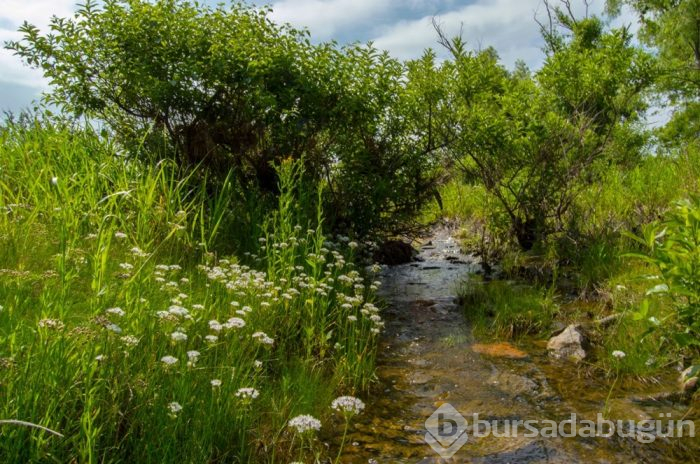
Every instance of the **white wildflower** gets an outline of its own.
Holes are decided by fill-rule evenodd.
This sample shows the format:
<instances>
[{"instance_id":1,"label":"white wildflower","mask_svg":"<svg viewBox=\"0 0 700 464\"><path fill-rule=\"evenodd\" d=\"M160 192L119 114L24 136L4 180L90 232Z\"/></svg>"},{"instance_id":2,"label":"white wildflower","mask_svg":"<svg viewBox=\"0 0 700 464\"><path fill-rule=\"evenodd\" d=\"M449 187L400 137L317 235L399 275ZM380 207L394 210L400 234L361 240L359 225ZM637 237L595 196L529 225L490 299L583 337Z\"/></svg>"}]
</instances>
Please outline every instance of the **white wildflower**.
<instances>
[{"instance_id":1,"label":"white wildflower","mask_svg":"<svg viewBox=\"0 0 700 464\"><path fill-rule=\"evenodd\" d=\"M167 355L161 358L161 362L169 366L173 365L178 362L178 359L173 356L169 355Z\"/></svg>"},{"instance_id":2,"label":"white wildflower","mask_svg":"<svg viewBox=\"0 0 700 464\"><path fill-rule=\"evenodd\" d=\"M120 338L120 339L125 345L130 346L134 346L138 345L139 341L140 340L136 337L132 335L125 335Z\"/></svg>"},{"instance_id":3,"label":"white wildflower","mask_svg":"<svg viewBox=\"0 0 700 464\"><path fill-rule=\"evenodd\" d=\"M187 340L188 338L186 334L180 331L176 331L171 334L171 339L176 342L183 342Z\"/></svg>"},{"instance_id":4,"label":"white wildflower","mask_svg":"<svg viewBox=\"0 0 700 464\"><path fill-rule=\"evenodd\" d=\"M172 402L168 404L168 410L169 408L171 414L174 415L178 414L183 409L181 405L177 402Z\"/></svg>"},{"instance_id":5,"label":"white wildflower","mask_svg":"<svg viewBox=\"0 0 700 464\"><path fill-rule=\"evenodd\" d=\"M192 317L187 309L181 306L177 305L171 305L168 309L169 313L175 316L180 317L187 319L192 319Z\"/></svg>"},{"instance_id":6,"label":"white wildflower","mask_svg":"<svg viewBox=\"0 0 700 464\"><path fill-rule=\"evenodd\" d=\"M288 426L296 429L297 433L303 434L309 431L316 431L320 430L321 426L321 422L317 419L310 415L300 415L293 418L288 422Z\"/></svg>"},{"instance_id":7,"label":"white wildflower","mask_svg":"<svg viewBox=\"0 0 700 464\"><path fill-rule=\"evenodd\" d=\"M251 337L257 340L261 343L267 345L273 345L274 343L274 339L273 339L263 332L255 332Z\"/></svg>"},{"instance_id":8,"label":"white wildflower","mask_svg":"<svg viewBox=\"0 0 700 464\"><path fill-rule=\"evenodd\" d=\"M245 326L246 324L244 320L240 318L236 317L231 317L224 325L224 327L228 329L235 328L241 328Z\"/></svg>"},{"instance_id":9,"label":"white wildflower","mask_svg":"<svg viewBox=\"0 0 700 464\"><path fill-rule=\"evenodd\" d=\"M113 307L115 308L108 308L106 311L106 313L117 316L118 317L122 317L125 315L125 311L122 309L118 307Z\"/></svg>"},{"instance_id":10,"label":"white wildflower","mask_svg":"<svg viewBox=\"0 0 700 464\"><path fill-rule=\"evenodd\" d=\"M204 337L207 342L212 344L217 342L218 340L218 336L214 335L208 335Z\"/></svg>"},{"instance_id":11,"label":"white wildflower","mask_svg":"<svg viewBox=\"0 0 700 464\"><path fill-rule=\"evenodd\" d=\"M258 397L259 393L256 389L252 388L241 388L236 392L235 396L244 399L254 399Z\"/></svg>"},{"instance_id":12,"label":"white wildflower","mask_svg":"<svg viewBox=\"0 0 700 464\"><path fill-rule=\"evenodd\" d=\"M616 350L612 352L612 356L615 358L620 359L624 358L626 355L626 353L622 351L618 350Z\"/></svg>"},{"instance_id":13,"label":"white wildflower","mask_svg":"<svg viewBox=\"0 0 700 464\"><path fill-rule=\"evenodd\" d=\"M122 330L117 324L111 323L105 326L106 329L113 332L117 334L119 334L123 331Z\"/></svg>"},{"instance_id":14,"label":"white wildflower","mask_svg":"<svg viewBox=\"0 0 700 464\"><path fill-rule=\"evenodd\" d=\"M218 388L222 385L222 381L219 379L213 379L210 381L212 388Z\"/></svg>"},{"instance_id":15,"label":"white wildflower","mask_svg":"<svg viewBox=\"0 0 700 464\"><path fill-rule=\"evenodd\" d=\"M342 412L346 414L359 414L365 408L365 404L359 399L352 396L342 396L337 398L332 402L331 406L334 410Z\"/></svg>"},{"instance_id":16,"label":"white wildflower","mask_svg":"<svg viewBox=\"0 0 700 464\"><path fill-rule=\"evenodd\" d=\"M190 367L194 367L199 359L199 356L202 354L198 351L194 350L191 350L186 352L188 359L187 366Z\"/></svg>"},{"instance_id":17,"label":"white wildflower","mask_svg":"<svg viewBox=\"0 0 700 464\"><path fill-rule=\"evenodd\" d=\"M48 318L44 318L46 319L42 319L38 322L38 326L41 328L45 328L58 330L62 330L65 326L60 320Z\"/></svg>"},{"instance_id":18,"label":"white wildflower","mask_svg":"<svg viewBox=\"0 0 700 464\"><path fill-rule=\"evenodd\" d=\"M133 255L137 257L146 257L149 255L148 254L138 247L133 247L130 251L132 255Z\"/></svg>"}]
</instances>

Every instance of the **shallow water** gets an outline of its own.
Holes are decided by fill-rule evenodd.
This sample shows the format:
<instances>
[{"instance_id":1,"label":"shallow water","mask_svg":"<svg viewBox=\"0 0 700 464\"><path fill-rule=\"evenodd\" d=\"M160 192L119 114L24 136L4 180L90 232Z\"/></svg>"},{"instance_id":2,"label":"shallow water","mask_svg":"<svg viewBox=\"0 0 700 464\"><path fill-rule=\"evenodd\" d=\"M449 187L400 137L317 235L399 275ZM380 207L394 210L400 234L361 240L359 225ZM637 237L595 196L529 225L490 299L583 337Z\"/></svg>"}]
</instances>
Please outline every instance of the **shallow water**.
<instances>
[{"instance_id":1,"label":"shallow water","mask_svg":"<svg viewBox=\"0 0 700 464\"><path fill-rule=\"evenodd\" d=\"M476 343L456 299L458 284L479 270L478 261L460 253L458 245L448 229L437 229L420 250L421 261L389 268L384 271L381 294L389 306L385 314L386 326L378 361L379 385L363 414L354 419L342 460L348 463L470 462L486 463L657 462L700 462L699 438L656 438L650 443L642 443L631 437L577 437L565 438L524 436L526 431L506 437L485 436L475 437L472 414L489 421L546 420L562 421L575 412L578 419L596 419L596 414L603 411L610 388L609 381L583 375L577 366L548 359L543 343L529 342L515 346L528 354L522 359L496 357L472 351L472 346ZM669 418L660 414L670 414L672 419L691 418L700 429L697 410L688 414L688 406L663 402L639 401L646 394L671 389L673 380L669 379L656 386L640 385L637 392L633 386L617 387L608 402L610 419L638 420L663 418L664 425ZM466 418L466 442L452 458L442 459L426 442L426 421L436 409L448 402ZM459 433L443 442L447 447Z\"/></svg>"}]
</instances>

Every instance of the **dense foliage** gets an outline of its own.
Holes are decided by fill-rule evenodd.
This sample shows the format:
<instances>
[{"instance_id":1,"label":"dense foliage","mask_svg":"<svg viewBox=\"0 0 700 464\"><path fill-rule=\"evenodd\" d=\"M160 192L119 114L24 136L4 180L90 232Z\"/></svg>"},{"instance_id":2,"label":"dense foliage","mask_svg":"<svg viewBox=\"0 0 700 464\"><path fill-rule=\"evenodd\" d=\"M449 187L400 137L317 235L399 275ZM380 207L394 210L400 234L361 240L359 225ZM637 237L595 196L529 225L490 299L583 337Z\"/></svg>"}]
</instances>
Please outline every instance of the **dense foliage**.
<instances>
[{"instance_id":1,"label":"dense foliage","mask_svg":"<svg viewBox=\"0 0 700 464\"><path fill-rule=\"evenodd\" d=\"M53 86L46 100L69 112L105 121L121 143L132 150L147 141L147 147L159 146L165 139L177 161L190 167L202 165L210 174L233 172L249 188L259 188L263 193L276 192L277 180L273 165L288 157L306 160L306 173L313 181L327 183L325 199L332 223L338 228L359 233L403 230L409 218L434 191L434 171L430 145L418 134L417 120L404 117L413 97L403 86L405 65L370 46L354 45L338 48L334 43L311 45L307 31L276 25L268 17L269 11L240 4L210 8L200 4L174 0L110 0L101 5L91 0L78 9L75 18L53 18L49 35L26 23L21 29L25 38L8 46L28 64L40 68Z\"/></svg>"},{"instance_id":2,"label":"dense foliage","mask_svg":"<svg viewBox=\"0 0 700 464\"><path fill-rule=\"evenodd\" d=\"M660 328L665 331L669 339L676 343L679 347L700 346L700 204L697 196L677 203L661 224L646 228L645 233L642 237L636 238L644 247L645 255L635 255L650 263L659 274L652 275L652 281L655 285L649 288L646 295L668 295L672 298L675 311L670 314L663 320L654 320L653 329ZM647 317L648 303L644 303L636 314L640 317Z\"/></svg>"},{"instance_id":3,"label":"dense foliage","mask_svg":"<svg viewBox=\"0 0 700 464\"><path fill-rule=\"evenodd\" d=\"M602 23L597 17L577 20L556 9L561 27L545 31L548 55L542 68L533 75L522 66L510 73L500 64L494 51L468 52L460 37L442 40L453 54L453 61L445 66L452 99L450 107L453 137L452 152L468 176L479 178L488 191L497 198L512 232L523 250L544 242L550 234L565 232L571 206L586 186L598 181L611 165L635 162L643 139L636 131L640 112L645 108L640 94L650 81L650 57L631 45L631 34L625 29L604 31Z\"/></svg>"},{"instance_id":4,"label":"dense foliage","mask_svg":"<svg viewBox=\"0 0 700 464\"><path fill-rule=\"evenodd\" d=\"M656 82L657 90L675 106L671 120L661 132L662 137L667 144L676 145L691 141L697 141L700 137L700 69L700 0L607 0L608 9L614 13L618 13L623 5L631 6L639 16L641 28L638 36L645 44L658 50L658 65L661 72Z\"/></svg>"}]
</instances>

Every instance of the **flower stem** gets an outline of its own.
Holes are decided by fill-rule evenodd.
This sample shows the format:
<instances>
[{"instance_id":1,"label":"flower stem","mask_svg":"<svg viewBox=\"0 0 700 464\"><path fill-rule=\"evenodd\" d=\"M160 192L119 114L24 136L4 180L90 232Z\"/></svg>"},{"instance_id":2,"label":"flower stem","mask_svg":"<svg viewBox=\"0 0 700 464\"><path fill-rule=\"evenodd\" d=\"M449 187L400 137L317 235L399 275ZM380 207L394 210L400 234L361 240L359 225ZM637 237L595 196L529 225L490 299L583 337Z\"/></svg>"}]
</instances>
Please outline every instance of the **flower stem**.
<instances>
[{"instance_id":1,"label":"flower stem","mask_svg":"<svg viewBox=\"0 0 700 464\"><path fill-rule=\"evenodd\" d=\"M616 376L614 381L607 395L603 410L603 414L606 419L609 412L609 409L608 404L611 397L613 391L618 381L619 377L619 366L616 371Z\"/></svg>"},{"instance_id":2,"label":"flower stem","mask_svg":"<svg viewBox=\"0 0 700 464\"><path fill-rule=\"evenodd\" d=\"M345 424L343 436L341 442L341 444L339 448L338 454L333 464L337 464L339 462L344 446L347 435L347 433L349 426L349 421L347 417L345 420Z\"/></svg>"}]
</instances>

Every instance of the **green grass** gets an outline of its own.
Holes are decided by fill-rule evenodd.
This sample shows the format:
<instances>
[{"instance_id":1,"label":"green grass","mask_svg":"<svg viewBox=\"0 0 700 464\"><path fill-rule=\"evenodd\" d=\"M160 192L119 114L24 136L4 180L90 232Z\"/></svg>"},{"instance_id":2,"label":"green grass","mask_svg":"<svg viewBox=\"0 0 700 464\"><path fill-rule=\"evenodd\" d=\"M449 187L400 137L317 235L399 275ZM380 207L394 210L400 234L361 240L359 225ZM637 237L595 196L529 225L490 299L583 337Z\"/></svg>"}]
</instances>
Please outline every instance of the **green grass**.
<instances>
[{"instance_id":1,"label":"green grass","mask_svg":"<svg viewBox=\"0 0 700 464\"><path fill-rule=\"evenodd\" d=\"M508 281L495 280L486 282L476 279L470 279L464 283L460 291L460 297L463 304L467 319L473 324L474 331L479 335L495 334L505 338L514 338L530 334L538 334L547 330L558 310L558 306L554 300L551 292L543 288L521 285Z\"/></svg>"},{"instance_id":2,"label":"green grass","mask_svg":"<svg viewBox=\"0 0 700 464\"><path fill-rule=\"evenodd\" d=\"M318 441L309 441L303 451L286 422L296 414L313 414L329 426L330 402L336 394L363 394L372 380L376 340L382 324L372 303L376 286L354 267L355 249L323 235L322 216L304 218L308 205L300 205L303 191L297 166L287 163L280 167L282 195L266 223L264 203L228 181L213 186L197 172L184 172L170 162L144 163L121 156L119 148L91 130L47 123L8 123L0 129L0 395L0 420L20 420L47 427L63 436L13 424L0 424L0 462L277 462L326 452ZM245 387L259 392L255 398L245 398Z\"/></svg>"}]
</instances>

